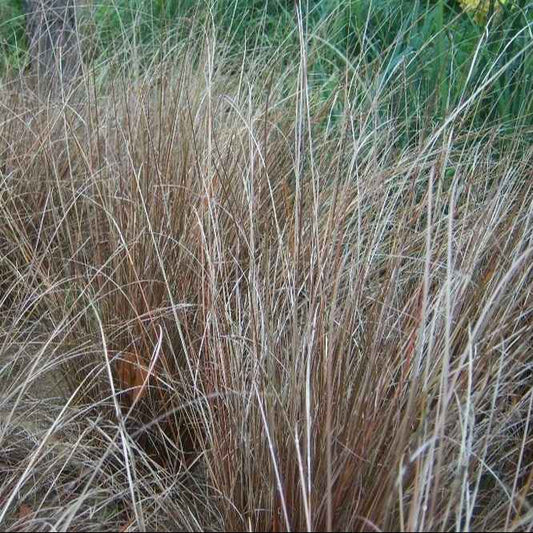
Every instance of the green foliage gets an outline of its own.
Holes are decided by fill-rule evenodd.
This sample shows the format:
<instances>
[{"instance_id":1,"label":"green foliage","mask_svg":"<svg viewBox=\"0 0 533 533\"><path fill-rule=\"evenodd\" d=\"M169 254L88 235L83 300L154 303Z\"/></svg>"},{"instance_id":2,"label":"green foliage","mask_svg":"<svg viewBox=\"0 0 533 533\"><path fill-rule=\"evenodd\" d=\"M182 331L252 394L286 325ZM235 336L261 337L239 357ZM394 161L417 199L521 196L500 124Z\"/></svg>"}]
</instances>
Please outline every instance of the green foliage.
<instances>
[{"instance_id":1,"label":"green foliage","mask_svg":"<svg viewBox=\"0 0 533 533\"><path fill-rule=\"evenodd\" d=\"M127 55L133 50L144 49L143 53L150 55L166 41L171 29L176 37L185 37L184 33L179 31L185 25L180 22L187 19L194 5L192 0L106 0L95 2L90 8L90 18L93 23L96 37L95 42L99 55L106 57L119 53L126 54L123 60L128 61Z\"/></svg>"},{"instance_id":2,"label":"green foliage","mask_svg":"<svg viewBox=\"0 0 533 533\"><path fill-rule=\"evenodd\" d=\"M313 43L321 49L317 66L326 79L334 70L339 81L347 65L357 64L357 68L378 71L382 74L373 90L383 90L386 85L399 85L402 80L408 84L408 94L396 95L399 100L391 103L395 108L401 108L414 117L429 105L433 119L442 119L459 106L467 96L479 89L477 112L482 120L521 118L531 120L532 96L527 89L533 74L531 49L526 53L532 42L533 3L515 10L509 3L502 7L503 14L490 20L487 27L481 27L455 3L449 3L442 0L413 2L353 0L339 4L325 1L320 3L322 10L314 10L310 32L317 36ZM496 78L488 83L491 76Z\"/></svg>"},{"instance_id":3,"label":"green foliage","mask_svg":"<svg viewBox=\"0 0 533 533\"><path fill-rule=\"evenodd\" d=\"M139 54L138 45L142 45L142 54L149 59L156 53L166 53L177 45L183 44L190 36L191 30L213 23L218 38L223 40L232 52L237 52L245 46L249 49L275 44L279 45L291 31L292 11L289 3L280 0L272 1L255 0L251 1L235 0L222 2L186 0L99 0L90 8L98 43L98 48L101 55L129 54L133 50Z\"/></svg>"},{"instance_id":4,"label":"green foliage","mask_svg":"<svg viewBox=\"0 0 533 533\"><path fill-rule=\"evenodd\" d=\"M4 72L12 68L18 68L22 63L26 46L24 26L24 19L22 11L22 0L0 0L0 73Z\"/></svg>"},{"instance_id":5,"label":"green foliage","mask_svg":"<svg viewBox=\"0 0 533 533\"><path fill-rule=\"evenodd\" d=\"M473 113L478 124L498 120L531 123L533 116L533 96L528 89L533 78L533 3L529 0L517 0L499 4L498 16L490 17L482 24L456 0L416 0L412 2L397 0L318 0L300 2L309 55L309 81L323 100L331 99L348 77L361 73L363 78L375 76L370 87L354 87L350 98L375 98L378 93L388 90L387 108L381 110L385 117L400 111L411 117L415 131L423 115L431 120L442 120L475 93L475 102L465 107ZM177 47L189 46L191 32L210 31L219 43L223 43L224 53L242 59L243 55L253 56L268 49L277 50L288 57L299 57L298 25L294 2L289 0L95 0L86 4L79 15L85 20L86 57L104 60L114 57L129 67L149 62L155 57L170 56ZM20 65L24 40L20 0L1 0L0 49L3 65Z\"/></svg>"}]
</instances>

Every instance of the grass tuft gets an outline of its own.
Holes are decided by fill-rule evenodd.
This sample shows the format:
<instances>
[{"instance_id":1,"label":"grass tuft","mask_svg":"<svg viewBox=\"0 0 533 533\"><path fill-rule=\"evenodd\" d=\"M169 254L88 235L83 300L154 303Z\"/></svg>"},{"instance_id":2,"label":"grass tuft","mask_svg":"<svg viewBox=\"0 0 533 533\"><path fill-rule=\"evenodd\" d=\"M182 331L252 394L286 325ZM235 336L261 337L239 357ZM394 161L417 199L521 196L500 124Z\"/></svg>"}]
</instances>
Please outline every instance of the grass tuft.
<instances>
[{"instance_id":1,"label":"grass tuft","mask_svg":"<svg viewBox=\"0 0 533 533\"><path fill-rule=\"evenodd\" d=\"M467 76L459 99L433 94L430 102L417 87L417 78L390 55L369 62L373 42L361 40L358 63L308 31L307 14L294 12L297 54L282 45L237 55L213 23L191 28L191 40L171 56L127 70L121 56L85 68L81 77L58 93L44 98L22 74L3 81L0 102L0 524L7 530L354 530L521 530L533 527L532 422L533 155L527 121L485 120L478 108L479 99L511 69L523 52L487 66L483 77ZM344 65L335 81L316 81L316 69L332 53ZM447 112L439 117L443 97Z\"/></svg>"}]
</instances>

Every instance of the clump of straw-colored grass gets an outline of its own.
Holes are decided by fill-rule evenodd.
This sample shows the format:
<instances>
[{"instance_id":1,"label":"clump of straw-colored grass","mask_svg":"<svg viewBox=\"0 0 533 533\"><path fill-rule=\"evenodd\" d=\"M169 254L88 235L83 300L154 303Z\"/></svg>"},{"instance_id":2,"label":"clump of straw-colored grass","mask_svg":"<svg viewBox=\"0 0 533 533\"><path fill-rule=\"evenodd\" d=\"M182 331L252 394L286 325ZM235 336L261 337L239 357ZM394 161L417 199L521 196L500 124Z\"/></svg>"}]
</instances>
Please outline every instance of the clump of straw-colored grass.
<instances>
[{"instance_id":1,"label":"clump of straw-colored grass","mask_svg":"<svg viewBox=\"0 0 533 533\"><path fill-rule=\"evenodd\" d=\"M464 105L444 123L406 142L403 117L394 113L394 91L356 99L379 73L366 72L367 80L355 78L329 100L316 98L306 72L308 57L302 35L302 54L291 70L283 57L260 57L235 65L208 37L203 48L150 68L142 77L85 75L71 91L44 102L28 89L2 88L0 227L0 352L5 393L1 400L12 428L45 376L62 376L63 390L55 385L39 440L8 465L0 487L1 521L13 529L122 528L212 528L244 530L524 529L532 525L531 435L532 235L531 155L518 132L504 138L495 131L467 131L460 124L469 107ZM0 432L2 450L12 432ZM397 84L410 83L399 74Z\"/></svg>"}]
</instances>

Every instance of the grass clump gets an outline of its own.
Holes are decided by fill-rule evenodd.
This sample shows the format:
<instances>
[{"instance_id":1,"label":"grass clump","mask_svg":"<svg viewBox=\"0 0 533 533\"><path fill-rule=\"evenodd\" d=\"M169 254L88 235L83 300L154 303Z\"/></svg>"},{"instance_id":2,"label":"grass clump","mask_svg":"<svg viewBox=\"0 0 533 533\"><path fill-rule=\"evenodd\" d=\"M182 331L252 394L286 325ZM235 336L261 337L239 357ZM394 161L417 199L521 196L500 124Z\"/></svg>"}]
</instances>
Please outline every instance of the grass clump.
<instances>
[{"instance_id":1,"label":"grass clump","mask_svg":"<svg viewBox=\"0 0 533 533\"><path fill-rule=\"evenodd\" d=\"M304 530L529 529L532 525L533 486L531 445L532 383L532 155L527 121L488 121L478 101L512 68L513 62L486 64L483 77L469 76L460 99L449 99L446 116L439 117L439 99L422 97L417 76L387 59L368 60L373 42L362 40L354 62L314 35L300 9L293 13L297 56L291 47L260 48L236 57L225 33L209 23L190 29L188 44L147 67L125 71L122 60L86 68L78 81L52 97L33 91L22 76L3 84L0 112L0 372L1 448L0 523L8 529L71 529ZM335 82L315 76L316 66L327 62L326 48L342 59ZM525 106L514 92L510 105Z\"/></svg>"}]
</instances>

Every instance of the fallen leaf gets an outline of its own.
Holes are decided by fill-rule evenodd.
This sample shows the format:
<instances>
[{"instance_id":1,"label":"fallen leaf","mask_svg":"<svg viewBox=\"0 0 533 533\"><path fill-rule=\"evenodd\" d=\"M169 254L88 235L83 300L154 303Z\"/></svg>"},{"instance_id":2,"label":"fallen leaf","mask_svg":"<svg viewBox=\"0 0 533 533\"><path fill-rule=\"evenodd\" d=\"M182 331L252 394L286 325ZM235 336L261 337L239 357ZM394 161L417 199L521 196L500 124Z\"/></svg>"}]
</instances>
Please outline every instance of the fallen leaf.
<instances>
[{"instance_id":1,"label":"fallen leaf","mask_svg":"<svg viewBox=\"0 0 533 533\"><path fill-rule=\"evenodd\" d=\"M148 372L144 366L141 358L134 352L124 352L118 364L118 375L121 386L127 389L134 388L128 392L132 403L142 398L146 392L146 386L143 386L147 377Z\"/></svg>"},{"instance_id":2,"label":"fallen leaf","mask_svg":"<svg viewBox=\"0 0 533 533\"><path fill-rule=\"evenodd\" d=\"M24 520L28 518L29 516L33 514L33 510L30 506L26 504L22 504L19 508L18 513L18 519L20 520Z\"/></svg>"}]
</instances>

